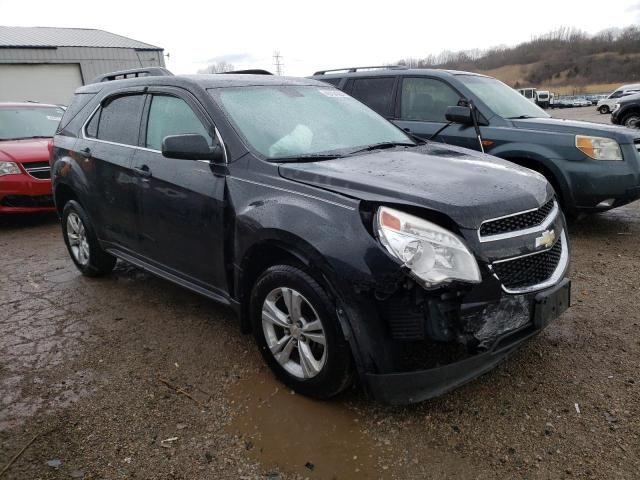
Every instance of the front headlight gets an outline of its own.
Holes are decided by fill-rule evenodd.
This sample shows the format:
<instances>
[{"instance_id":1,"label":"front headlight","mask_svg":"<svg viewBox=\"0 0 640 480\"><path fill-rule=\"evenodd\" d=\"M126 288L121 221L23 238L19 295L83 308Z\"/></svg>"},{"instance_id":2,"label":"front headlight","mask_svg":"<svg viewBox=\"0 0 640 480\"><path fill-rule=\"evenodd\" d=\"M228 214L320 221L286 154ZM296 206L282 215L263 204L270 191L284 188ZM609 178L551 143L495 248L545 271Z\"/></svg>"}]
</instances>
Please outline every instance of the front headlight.
<instances>
[{"instance_id":1,"label":"front headlight","mask_svg":"<svg viewBox=\"0 0 640 480\"><path fill-rule=\"evenodd\" d=\"M22 172L21 171L17 164L13 162L0 161L0 176L14 174L19 174Z\"/></svg>"},{"instance_id":2,"label":"front headlight","mask_svg":"<svg viewBox=\"0 0 640 480\"><path fill-rule=\"evenodd\" d=\"M612 111L613 112L617 111L620 107L620 103L616 103Z\"/></svg>"},{"instance_id":3,"label":"front headlight","mask_svg":"<svg viewBox=\"0 0 640 480\"><path fill-rule=\"evenodd\" d=\"M378 238L392 256L396 258L409 268L414 276L427 286L448 282L455 280L477 283L481 282L481 275L476 260L460 238L451 232L426 220L414 216L388 207L380 207L377 212L376 227Z\"/></svg>"},{"instance_id":4,"label":"front headlight","mask_svg":"<svg viewBox=\"0 0 640 480\"><path fill-rule=\"evenodd\" d=\"M622 154L618 143L614 140L609 138L588 136L576 135L575 140L575 144L578 149L591 158L597 160L622 160Z\"/></svg>"}]
</instances>

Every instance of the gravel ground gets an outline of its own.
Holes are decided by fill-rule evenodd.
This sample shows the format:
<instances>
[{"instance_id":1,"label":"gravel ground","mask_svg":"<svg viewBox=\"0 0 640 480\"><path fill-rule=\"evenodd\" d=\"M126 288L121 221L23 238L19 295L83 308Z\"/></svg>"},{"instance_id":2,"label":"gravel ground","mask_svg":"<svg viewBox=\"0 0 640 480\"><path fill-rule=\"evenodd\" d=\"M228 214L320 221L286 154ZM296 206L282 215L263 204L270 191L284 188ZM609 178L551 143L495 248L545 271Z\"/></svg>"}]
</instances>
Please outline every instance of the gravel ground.
<instances>
[{"instance_id":1,"label":"gravel ground","mask_svg":"<svg viewBox=\"0 0 640 480\"><path fill-rule=\"evenodd\" d=\"M571 224L573 308L496 370L446 396L406 408L380 406L354 390L331 402L314 402L284 389L265 368L251 338L241 334L231 312L203 298L121 263L112 276L96 280L81 277L67 256L55 216L0 219L0 469L26 446L26 450L0 478L23 479L203 479L512 478L638 478L640 467L640 364L639 270L640 202ZM557 112L575 114L576 109Z\"/></svg>"}]
</instances>

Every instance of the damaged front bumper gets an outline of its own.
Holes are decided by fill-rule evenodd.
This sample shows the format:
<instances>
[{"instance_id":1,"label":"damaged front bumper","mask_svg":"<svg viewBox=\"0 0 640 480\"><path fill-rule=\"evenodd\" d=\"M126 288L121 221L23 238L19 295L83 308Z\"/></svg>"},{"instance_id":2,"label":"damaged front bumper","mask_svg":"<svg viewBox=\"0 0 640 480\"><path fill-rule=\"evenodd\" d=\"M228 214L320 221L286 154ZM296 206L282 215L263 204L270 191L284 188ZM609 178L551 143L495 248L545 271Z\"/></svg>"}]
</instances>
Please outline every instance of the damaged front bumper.
<instances>
[{"instance_id":1,"label":"damaged front bumper","mask_svg":"<svg viewBox=\"0 0 640 480\"><path fill-rule=\"evenodd\" d=\"M569 279L564 279L553 287L533 294L521 295L507 295L497 304L480 306L475 304L466 313L462 310L461 315L471 320L474 316L484 322L475 335L478 342L476 353L458 361L429 369L386 373L364 373L364 380L367 389L374 398L389 404L405 404L418 402L437 396L462 385L485 373L493 368L526 341L541 331L553 320L563 313L569 307L571 283Z\"/></svg>"}]
</instances>

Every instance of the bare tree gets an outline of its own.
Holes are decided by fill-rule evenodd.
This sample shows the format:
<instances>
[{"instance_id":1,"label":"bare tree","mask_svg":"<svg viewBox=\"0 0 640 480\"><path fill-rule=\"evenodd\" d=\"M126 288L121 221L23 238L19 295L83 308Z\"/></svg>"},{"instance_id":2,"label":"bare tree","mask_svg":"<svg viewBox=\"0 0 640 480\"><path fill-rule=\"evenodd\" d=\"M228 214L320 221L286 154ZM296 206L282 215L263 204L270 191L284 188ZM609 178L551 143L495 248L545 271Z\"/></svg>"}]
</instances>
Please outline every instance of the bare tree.
<instances>
[{"instance_id":1,"label":"bare tree","mask_svg":"<svg viewBox=\"0 0 640 480\"><path fill-rule=\"evenodd\" d=\"M235 70L234 65L225 61L221 61L210 64L207 67L203 69L198 71L198 73L203 74L211 74L229 72Z\"/></svg>"}]
</instances>

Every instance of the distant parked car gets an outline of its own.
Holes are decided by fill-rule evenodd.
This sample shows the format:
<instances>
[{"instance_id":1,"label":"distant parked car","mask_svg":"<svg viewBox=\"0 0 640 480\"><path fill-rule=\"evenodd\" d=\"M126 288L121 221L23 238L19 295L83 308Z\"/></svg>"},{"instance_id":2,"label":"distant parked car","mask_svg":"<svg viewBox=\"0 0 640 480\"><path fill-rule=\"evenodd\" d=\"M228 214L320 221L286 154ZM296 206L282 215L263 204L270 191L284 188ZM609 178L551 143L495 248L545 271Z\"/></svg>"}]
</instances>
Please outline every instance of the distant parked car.
<instances>
[{"instance_id":1,"label":"distant parked car","mask_svg":"<svg viewBox=\"0 0 640 480\"><path fill-rule=\"evenodd\" d=\"M629 95L622 97L615 106L611 116L612 123L619 125L623 125L630 128L640 128L640 93L637 94Z\"/></svg>"},{"instance_id":2,"label":"distant parked car","mask_svg":"<svg viewBox=\"0 0 640 480\"><path fill-rule=\"evenodd\" d=\"M49 145L65 109L58 106L34 103L0 103L0 213L18 213L54 211L50 177L49 152Z\"/></svg>"},{"instance_id":3,"label":"distant parked car","mask_svg":"<svg viewBox=\"0 0 640 480\"><path fill-rule=\"evenodd\" d=\"M628 84L620 87L613 92L607 97L598 101L597 106L597 110L602 114L607 114L611 112L619 98L628 95L635 93L640 92L640 84Z\"/></svg>"},{"instance_id":4,"label":"distant parked car","mask_svg":"<svg viewBox=\"0 0 640 480\"><path fill-rule=\"evenodd\" d=\"M572 101L574 107L581 107L592 106L591 101L590 101L583 97L574 97Z\"/></svg>"},{"instance_id":5,"label":"distant parked car","mask_svg":"<svg viewBox=\"0 0 640 480\"><path fill-rule=\"evenodd\" d=\"M554 108L571 108L574 106L572 101L570 97L564 96L559 96L554 98Z\"/></svg>"},{"instance_id":6,"label":"distant parked car","mask_svg":"<svg viewBox=\"0 0 640 480\"><path fill-rule=\"evenodd\" d=\"M536 88L533 88L529 87L527 88L523 88L517 89L518 92L526 98L533 103L536 103Z\"/></svg>"},{"instance_id":7,"label":"distant parked car","mask_svg":"<svg viewBox=\"0 0 640 480\"><path fill-rule=\"evenodd\" d=\"M551 95L549 91L543 90L539 90L537 91L536 92L536 104L542 108L544 109L549 108Z\"/></svg>"}]
</instances>

